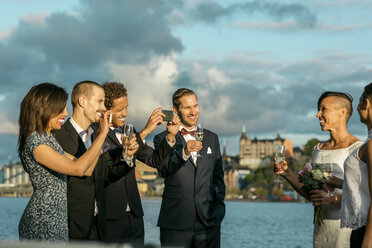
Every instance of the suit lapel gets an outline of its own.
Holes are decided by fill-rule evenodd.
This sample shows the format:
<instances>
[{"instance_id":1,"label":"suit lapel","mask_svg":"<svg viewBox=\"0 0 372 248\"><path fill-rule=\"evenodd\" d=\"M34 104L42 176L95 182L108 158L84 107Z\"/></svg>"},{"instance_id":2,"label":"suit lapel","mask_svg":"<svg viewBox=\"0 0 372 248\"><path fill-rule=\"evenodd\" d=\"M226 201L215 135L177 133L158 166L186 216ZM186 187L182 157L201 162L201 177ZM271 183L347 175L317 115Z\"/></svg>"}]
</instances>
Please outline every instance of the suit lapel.
<instances>
[{"instance_id":1,"label":"suit lapel","mask_svg":"<svg viewBox=\"0 0 372 248\"><path fill-rule=\"evenodd\" d=\"M79 151L83 153L87 150L84 144L84 143L75 129L72 125L69 118L69 120L66 121L65 126L66 131L68 134L72 142L77 146Z\"/></svg>"},{"instance_id":2,"label":"suit lapel","mask_svg":"<svg viewBox=\"0 0 372 248\"><path fill-rule=\"evenodd\" d=\"M109 134L108 132L108 137L110 138L112 142L116 144L116 146L119 146L120 148L121 145L115 133L115 131L110 129Z\"/></svg>"}]
</instances>

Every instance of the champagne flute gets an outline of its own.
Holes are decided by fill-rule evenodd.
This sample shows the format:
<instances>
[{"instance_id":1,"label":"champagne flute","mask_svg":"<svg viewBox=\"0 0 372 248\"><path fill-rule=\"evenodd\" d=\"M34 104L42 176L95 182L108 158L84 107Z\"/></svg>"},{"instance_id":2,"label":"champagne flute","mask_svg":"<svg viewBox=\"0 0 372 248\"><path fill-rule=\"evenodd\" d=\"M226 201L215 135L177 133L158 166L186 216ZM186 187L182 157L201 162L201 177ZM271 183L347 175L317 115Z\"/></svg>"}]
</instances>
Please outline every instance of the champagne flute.
<instances>
[{"instance_id":1,"label":"champagne flute","mask_svg":"<svg viewBox=\"0 0 372 248\"><path fill-rule=\"evenodd\" d=\"M133 125L129 124L125 124L122 128L123 133L122 139L122 143L124 147L124 153L126 156L125 160L128 162L130 162L130 160L127 155L128 151L128 148L130 144L130 140L132 139L132 134L133 136L134 130Z\"/></svg>"},{"instance_id":2,"label":"champagne flute","mask_svg":"<svg viewBox=\"0 0 372 248\"><path fill-rule=\"evenodd\" d=\"M276 148L275 157L276 163L281 164L285 161L285 146L283 145L278 145ZM278 178L273 181L277 183L281 183L284 182L280 179L280 175L278 173L277 177Z\"/></svg>"},{"instance_id":3,"label":"champagne flute","mask_svg":"<svg viewBox=\"0 0 372 248\"><path fill-rule=\"evenodd\" d=\"M195 132L195 137L196 141L202 142L203 138L203 127L201 123L198 123L197 126L197 130ZM196 157L202 157L202 155L200 155L199 150L196 155Z\"/></svg>"},{"instance_id":4,"label":"champagne flute","mask_svg":"<svg viewBox=\"0 0 372 248\"><path fill-rule=\"evenodd\" d=\"M328 155L323 155L325 156L321 156L322 170L323 175L327 181L330 177L334 176L333 175L333 164L334 163L330 162L330 156ZM334 193L330 192L328 186L327 189L327 196L332 196L333 194Z\"/></svg>"}]
</instances>

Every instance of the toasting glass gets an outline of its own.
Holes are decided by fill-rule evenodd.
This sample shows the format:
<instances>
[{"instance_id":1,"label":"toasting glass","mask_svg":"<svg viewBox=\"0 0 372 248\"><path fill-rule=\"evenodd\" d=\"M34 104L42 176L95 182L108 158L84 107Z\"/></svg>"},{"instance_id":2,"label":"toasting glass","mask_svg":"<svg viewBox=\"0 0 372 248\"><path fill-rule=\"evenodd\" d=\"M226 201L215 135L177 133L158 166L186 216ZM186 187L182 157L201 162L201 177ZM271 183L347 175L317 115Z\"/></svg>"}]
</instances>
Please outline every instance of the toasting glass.
<instances>
[{"instance_id":1,"label":"toasting glass","mask_svg":"<svg viewBox=\"0 0 372 248\"><path fill-rule=\"evenodd\" d=\"M128 162L130 161L130 160L127 155L128 153L128 148L130 144L130 140L132 139L132 134L133 136L134 130L133 125L129 124L125 124L122 128L123 132L122 135L123 133L122 139L122 143L124 147L124 153L126 156L125 160Z\"/></svg>"},{"instance_id":2,"label":"toasting glass","mask_svg":"<svg viewBox=\"0 0 372 248\"><path fill-rule=\"evenodd\" d=\"M333 164L330 160L330 156L328 155L325 155L321 156L321 168L323 175L327 181L330 177L334 176L333 175ZM328 186L327 189L327 196L332 196L333 194L333 192L330 192Z\"/></svg>"},{"instance_id":3,"label":"toasting glass","mask_svg":"<svg viewBox=\"0 0 372 248\"><path fill-rule=\"evenodd\" d=\"M285 161L285 146L283 145L279 145L276 147L275 156L276 163L281 164ZM278 174L277 179L276 179L273 181L277 183L281 183L283 182L280 178L280 174L279 176Z\"/></svg>"},{"instance_id":4,"label":"toasting glass","mask_svg":"<svg viewBox=\"0 0 372 248\"><path fill-rule=\"evenodd\" d=\"M202 142L203 138L203 127L201 123L198 123L197 126L197 130L195 132L195 137L196 141ZM202 157L202 155L200 155L199 150L196 155L196 157Z\"/></svg>"}]
</instances>

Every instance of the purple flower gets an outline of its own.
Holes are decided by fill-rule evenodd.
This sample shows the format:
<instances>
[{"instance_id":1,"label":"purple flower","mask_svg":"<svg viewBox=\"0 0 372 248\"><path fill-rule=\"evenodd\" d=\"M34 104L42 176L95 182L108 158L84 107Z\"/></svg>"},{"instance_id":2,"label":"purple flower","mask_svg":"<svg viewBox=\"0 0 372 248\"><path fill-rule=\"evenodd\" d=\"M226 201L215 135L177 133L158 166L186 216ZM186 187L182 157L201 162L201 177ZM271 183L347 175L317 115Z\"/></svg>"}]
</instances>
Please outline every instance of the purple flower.
<instances>
[{"instance_id":1,"label":"purple flower","mask_svg":"<svg viewBox=\"0 0 372 248\"><path fill-rule=\"evenodd\" d=\"M304 170L300 170L297 175L298 177L302 177L304 174Z\"/></svg>"},{"instance_id":2,"label":"purple flower","mask_svg":"<svg viewBox=\"0 0 372 248\"><path fill-rule=\"evenodd\" d=\"M311 172L312 170L312 165L308 163L305 165L305 167L304 171L306 168L307 172Z\"/></svg>"}]
</instances>

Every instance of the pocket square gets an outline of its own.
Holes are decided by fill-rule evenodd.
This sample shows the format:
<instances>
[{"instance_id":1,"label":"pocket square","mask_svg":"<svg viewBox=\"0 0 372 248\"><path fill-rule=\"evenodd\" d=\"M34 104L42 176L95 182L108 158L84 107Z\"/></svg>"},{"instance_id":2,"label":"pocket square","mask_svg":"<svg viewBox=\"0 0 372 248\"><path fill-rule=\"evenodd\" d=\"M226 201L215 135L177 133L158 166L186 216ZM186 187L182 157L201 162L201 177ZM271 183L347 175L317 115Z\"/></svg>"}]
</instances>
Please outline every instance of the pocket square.
<instances>
[{"instance_id":1,"label":"pocket square","mask_svg":"<svg viewBox=\"0 0 372 248\"><path fill-rule=\"evenodd\" d=\"M109 143L105 142L104 143L101 149L102 153L106 152L107 151L111 149L109 148L111 148Z\"/></svg>"},{"instance_id":2,"label":"pocket square","mask_svg":"<svg viewBox=\"0 0 372 248\"><path fill-rule=\"evenodd\" d=\"M212 154L212 151L210 147L208 147L207 152L207 154Z\"/></svg>"}]
</instances>

